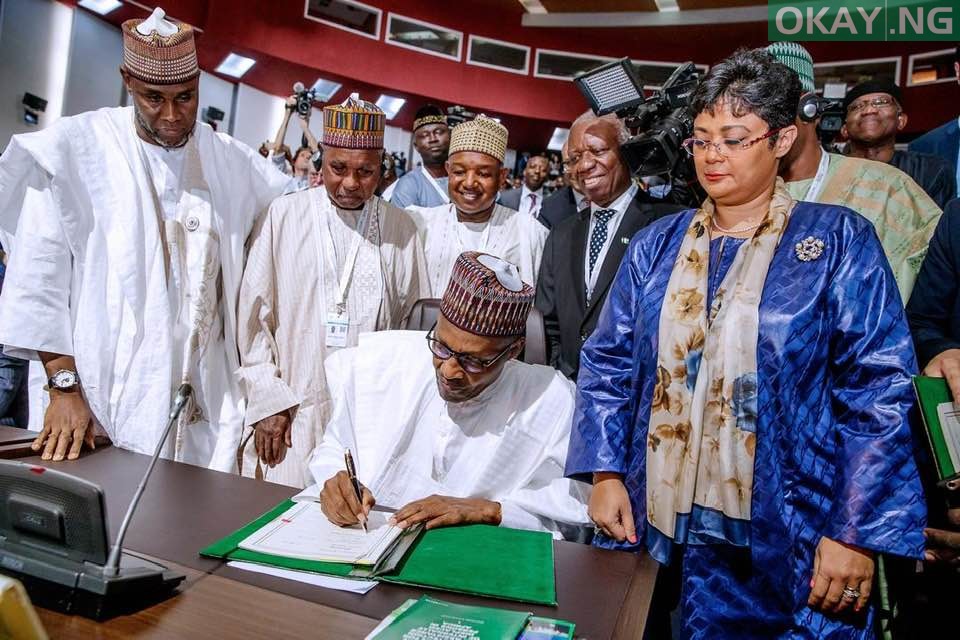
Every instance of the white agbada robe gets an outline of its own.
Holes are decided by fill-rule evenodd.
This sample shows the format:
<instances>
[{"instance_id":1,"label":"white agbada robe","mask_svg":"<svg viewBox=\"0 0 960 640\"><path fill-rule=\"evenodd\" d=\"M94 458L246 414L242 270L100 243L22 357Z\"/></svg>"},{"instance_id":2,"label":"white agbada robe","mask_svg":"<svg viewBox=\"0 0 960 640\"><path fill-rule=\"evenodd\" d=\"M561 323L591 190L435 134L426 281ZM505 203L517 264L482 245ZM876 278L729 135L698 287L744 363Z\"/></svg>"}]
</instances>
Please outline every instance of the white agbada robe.
<instances>
[{"instance_id":1,"label":"white agbada robe","mask_svg":"<svg viewBox=\"0 0 960 640\"><path fill-rule=\"evenodd\" d=\"M365 213L336 209L323 187L288 195L273 201L265 220L254 231L240 293L238 332L242 366L237 373L247 398L245 440L255 422L289 409L293 410L292 445L281 463L272 468L262 465L263 479L302 488L309 483L308 458L319 442L330 410L324 367L325 358L341 347L326 345L326 315L336 311L340 280L344 273L353 243L361 241L346 292L346 310L349 321L347 346L356 346L360 333L400 328L417 300L427 296L424 258L416 227L408 214L375 196L365 205ZM257 457L252 438L244 448L243 475L255 476ZM356 226L362 217L367 223L361 234Z\"/></svg>"},{"instance_id":2,"label":"white agbada robe","mask_svg":"<svg viewBox=\"0 0 960 640\"><path fill-rule=\"evenodd\" d=\"M334 411L309 468L317 484L302 495L316 495L324 482L344 468L344 448L351 448L360 481L370 489L379 505L396 508L433 494L464 498L485 498L502 504L502 526L551 532L555 536L578 537L582 527L591 525L587 513L589 486L563 477L574 404L574 384L550 367L511 361L505 365L499 378L471 401L447 404L440 396L424 332L392 331L361 336L359 347L338 352L327 359L327 371Z\"/></svg>"},{"instance_id":3,"label":"white agbada robe","mask_svg":"<svg viewBox=\"0 0 960 640\"><path fill-rule=\"evenodd\" d=\"M99 427L120 447L151 454L165 426L172 395L186 374L196 392L164 454L168 457L224 471L236 469L235 455L242 428L244 404L232 373L239 365L235 334L236 305L247 237L257 215L284 189L289 179L247 146L199 122L181 157L164 158L137 137L132 107L103 109L62 119L44 131L14 137L0 160L0 238L10 250L10 263L0 305L0 341L11 354L36 360L40 351L74 356L83 392Z\"/></svg>"},{"instance_id":4,"label":"white agbada robe","mask_svg":"<svg viewBox=\"0 0 960 640\"><path fill-rule=\"evenodd\" d=\"M524 282L535 287L548 230L533 217L496 204L489 220L484 223L459 222L455 205L451 203L431 208L407 207L417 225L423 239L432 298L439 298L443 295L457 257L465 251L478 251L498 257L516 265Z\"/></svg>"}]
</instances>

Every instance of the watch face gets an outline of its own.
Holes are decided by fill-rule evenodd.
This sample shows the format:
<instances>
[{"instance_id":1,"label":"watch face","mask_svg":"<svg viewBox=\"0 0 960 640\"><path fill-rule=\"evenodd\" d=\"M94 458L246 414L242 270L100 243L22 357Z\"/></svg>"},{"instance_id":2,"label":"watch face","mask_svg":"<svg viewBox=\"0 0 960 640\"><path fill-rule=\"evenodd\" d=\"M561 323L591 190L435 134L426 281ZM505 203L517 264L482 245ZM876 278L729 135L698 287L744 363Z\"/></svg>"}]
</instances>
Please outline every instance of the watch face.
<instances>
[{"instance_id":1,"label":"watch face","mask_svg":"<svg viewBox=\"0 0 960 640\"><path fill-rule=\"evenodd\" d=\"M77 376L75 372L65 370L57 371L52 378L53 386L62 389L74 386L77 382Z\"/></svg>"}]
</instances>

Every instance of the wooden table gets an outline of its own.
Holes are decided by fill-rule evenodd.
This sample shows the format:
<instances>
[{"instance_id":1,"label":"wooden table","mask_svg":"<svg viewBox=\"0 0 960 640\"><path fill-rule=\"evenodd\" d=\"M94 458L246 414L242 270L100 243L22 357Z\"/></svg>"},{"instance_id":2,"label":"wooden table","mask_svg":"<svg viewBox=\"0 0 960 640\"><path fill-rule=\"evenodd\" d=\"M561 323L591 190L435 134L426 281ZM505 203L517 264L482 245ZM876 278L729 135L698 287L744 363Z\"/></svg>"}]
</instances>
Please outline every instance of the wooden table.
<instances>
[{"instance_id":1,"label":"wooden table","mask_svg":"<svg viewBox=\"0 0 960 640\"><path fill-rule=\"evenodd\" d=\"M0 458L6 459L17 458L33 454L29 447L38 434L35 432L20 428L0 425Z\"/></svg>"},{"instance_id":2,"label":"wooden table","mask_svg":"<svg viewBox=\"0 0 960 640\"><path fill-rule=\"evenodd\" d=\"M425 593L450 601L530 611L536 614L575 621L578 634L591 640L641 638L656 576L656 563L646 556L600 550L582 544L555 542L558 607L536 606L382 583L365 595L346 593L229 567L222 561L199 557L198 550L256 518L296 492L293 488L167 461L160 461L126 538L126 548L150 556L189 576L176 597L132 615L118 617L103 623L40 609L40 615L52 638L259 638L264 637L363 638L379 621L407 598L416 598ZM22 461L47 466L91 480L104 487L111 538L117 529L149 457L110 447L83 455L78 461L42 462L35 455Z\"/></svg>"}]
</instances>

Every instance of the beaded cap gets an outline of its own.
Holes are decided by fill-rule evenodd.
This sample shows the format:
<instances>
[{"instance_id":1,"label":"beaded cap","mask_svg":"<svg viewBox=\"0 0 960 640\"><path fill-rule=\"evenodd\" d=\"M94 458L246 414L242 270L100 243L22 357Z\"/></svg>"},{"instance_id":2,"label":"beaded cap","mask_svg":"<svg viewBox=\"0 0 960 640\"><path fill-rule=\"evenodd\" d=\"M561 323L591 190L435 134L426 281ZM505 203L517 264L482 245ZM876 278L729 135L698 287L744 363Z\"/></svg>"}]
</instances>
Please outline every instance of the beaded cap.
<instances>
[{"instance_id":1,"label":"beaded cap","mask_svg":"<svg viewBox=\"0 0 960 640\"><path fill-rule=\"evenodd\" d=\"M463 151L470 151L483 153L493 157L502 163L505 158L508 136L508 129L496 121L481 114L474 119L458 124L452 129L450 139L449 155Z\"/></svg>"},{"instance_id":2,"label":"beaded cap","mask_svg":"<svg viewBox=\"0 0 960 640\"><path fill-rule=\"evenodd\" d=\"M197 60L193 28L189 25L166 20L164 10L158 7L146 20L134 19L125 21L122 25L123 53L123 68L132 76L147 83L163 85L187 82L201 74Z\"/></svg>"},{"instance_id":3,"label":"beaded cap","mask_svg":"<svg viewBox=\"0 0 960 640\"><path fill-rule=\"evenodd\" d=\"M385 113L373 103L360 99L358 94L354 93L339 105L329 105L323 108L323 145L340 148L366 150L383 150L385 121Z\"/></svg>"},{"instance_id":4,"label":"beaded cap","mask_svg":"<svg viewBox=\"0 0 960 640\"><path fill-rule=\"evenodd\" d=\"M442 298L440 310L445 319L464 331L479 336L508 337L525 335L527 318L532 307L535 295L534 288L522 281L516 266L499 258L478 252L463 252L455 262L447 288Z\"/></svg>"}]
</instances>

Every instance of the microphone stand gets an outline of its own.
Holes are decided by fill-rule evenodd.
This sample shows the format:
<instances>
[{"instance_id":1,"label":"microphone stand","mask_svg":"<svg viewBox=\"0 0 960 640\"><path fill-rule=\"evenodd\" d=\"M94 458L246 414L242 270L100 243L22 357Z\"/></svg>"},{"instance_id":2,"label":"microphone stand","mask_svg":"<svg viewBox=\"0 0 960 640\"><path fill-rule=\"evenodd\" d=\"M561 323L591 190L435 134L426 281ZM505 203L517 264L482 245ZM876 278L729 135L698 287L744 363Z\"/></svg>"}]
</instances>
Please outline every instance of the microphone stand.
<instances>
[{"instance_id":1,"label":"microphone stand","mask_svg":"<svg viewBox=\"0 0 960 640\"><path fill-rule=\"evenodd\" d=\"M139 484L122 522L104 569L104 574L110 576L118 576L123 541L135 511L171 431L187 402L193 393L192 385L183 382L178 389L170 411L167 425L157 445L146 471Z\"/></svg>"}]
</instances>

